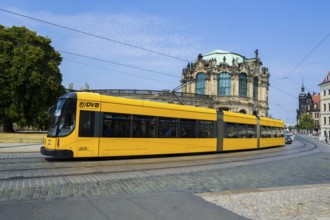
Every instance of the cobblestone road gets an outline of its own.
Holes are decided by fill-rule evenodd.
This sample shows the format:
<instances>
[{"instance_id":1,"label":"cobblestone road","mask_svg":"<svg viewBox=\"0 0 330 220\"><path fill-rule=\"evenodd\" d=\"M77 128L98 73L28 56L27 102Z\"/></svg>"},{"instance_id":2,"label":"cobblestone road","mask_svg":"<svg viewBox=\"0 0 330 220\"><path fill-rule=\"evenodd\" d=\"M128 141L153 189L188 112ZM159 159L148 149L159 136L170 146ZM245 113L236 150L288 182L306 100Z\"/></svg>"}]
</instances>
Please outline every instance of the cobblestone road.
<instances>
[{"instance_id":1,"label":"cobblestone road","mask_svg":"<svg viewBox=\"0 0 330 220\"><path fill-rule=\"evenodd\" d=\"M35 187L14 187L14 189L0 189L0 201L37 200L63 200L93 196L106 196L126 194L135 194L159 192L185 192L199 194L207 200L252 219L298 219L302 216L306 219L314 219L311 217L330 217L329 211L330 203L330 147L321 145L325 148L322 152L295 158L249 165L239 165L230 168L177 174L148 176L144 177L107 180L97 180L90 182L79 182L79 176L75 183L51 184L48 179L44 179L45 183ZM269 189L275 187L298 187L298 188ZM260 207L252 210L248 207ZM310 210L316 208L315 213ZM212 194L221 192L220 194Z\"/></svg>"},{"instance_id":2,"label":"cobblestone road","mask_svg":"<svg viewBox=\"0 0 330 220\"><path fill-rule=\"evenodd\" d=\"M136 193L173 191L180 191L196 193L209 192L217 192L241 189L253 189L262 188L317 184L330 184L330 152L323 152L312 155L283 161L279 161L224 169L190 173L169 175L153 176L138 178L131 178L106 181L97 181L85 183L79 183L79 177L71 177L76 179L77 183L61 184L51 184L51 180L45 178L43 186L13 189L0 190L0 200L27 199L64 199L70 197L96 195L113 195L123 193L127 194Z\"/></svg>"}]
</instances>

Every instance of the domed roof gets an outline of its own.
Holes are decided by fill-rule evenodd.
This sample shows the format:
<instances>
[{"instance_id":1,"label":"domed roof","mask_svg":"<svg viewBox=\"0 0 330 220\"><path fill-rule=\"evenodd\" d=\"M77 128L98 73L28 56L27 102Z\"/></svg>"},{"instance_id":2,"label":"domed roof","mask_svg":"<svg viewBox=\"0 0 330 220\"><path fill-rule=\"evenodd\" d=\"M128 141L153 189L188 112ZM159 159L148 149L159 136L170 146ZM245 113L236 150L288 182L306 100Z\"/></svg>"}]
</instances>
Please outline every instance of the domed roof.
<instances>
[{"instance_id":1,"label":"domed roof","mask_svg":"<svg viewBox=\"0 0 330 220\"><path fill-rule=\"evenodd\" d=\"M223 62L224 62L224 56L225 58L225 62L229 64L231 67L233 59L237 60L238 63L242 63L246 58L243 56L236 53L226 51L222 50L215 50L210 52L202 54L204 60L207 60L216 59L218 65Z\"/></svg>"}]
</instances>

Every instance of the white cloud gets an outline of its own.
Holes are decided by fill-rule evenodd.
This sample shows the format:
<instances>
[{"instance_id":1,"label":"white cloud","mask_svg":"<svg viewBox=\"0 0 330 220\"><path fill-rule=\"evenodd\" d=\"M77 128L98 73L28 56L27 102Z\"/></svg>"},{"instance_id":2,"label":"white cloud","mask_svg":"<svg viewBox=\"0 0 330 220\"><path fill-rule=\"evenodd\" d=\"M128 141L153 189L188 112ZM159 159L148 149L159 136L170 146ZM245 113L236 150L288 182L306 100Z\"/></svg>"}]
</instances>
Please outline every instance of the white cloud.
<instances>
[{"instance_id":1,"label":"white cloud","mask_svg":"<svg viewBox=\"0 0 330 220\"><path fill-rule=\"evenodd\" d=\"M193 61L201 50L201 44L198 39L187 37L184 33L184 28L177 26L171 21L158 16L153 16L145 14L109 14L94 12L67 15L57 14L41 11L36 12L28 11L22 11L15 9L8 9L16 12L56 24L74 29L102 37L115 40L172 56ZM53 45L57 50L61 50L125 64L171 74L177 74L178 78L167 77L148 72L130 68L126 68L118 66L63 54L64 60L67 58L97 66L114 69L125 72L137 74L143 76L150 76L158 78L168 82L173 82L173 87L175 87L180 83L181 71L187 64L187 62L159 55L135 48L85 34L27 19L10 15L11 18L6 22L10 25L14 24L18 26L24 25L41 35L50 37L53 41ZM64 81L63 84L66 85L72 82L83 80L98 87L111 88L118 85L113 85L111 80L106 80L108 73L106 71L94 68L92 77L90 73L92 68L88 68L72 63L68 62L61 67ZM141 77L141 79L137 79L128 75L117 76L126 78L121 81L132 79L142 87L141 83L147 90L150 83ZM81 77L78 79L74 71L78 71ZM157 86L157 82L152 84L154 90ZM134 84L127 84L127 87L133 88ZM165 86L160 83L159 89ZM99 82L97 78L104 80ZM107 85L103 82L107 81Z\"/></svg>"},{"instance_id":2,"label":"white cloud","mask_svg":"<svg viewBox=\"0 0 330 220\"><path fill-rule=\"evenodd\" d=\"M77 14L69 16L65 15L57 15L46 13L39 13L37 16L54 23L106 38L111 39L133 45L150 50L156 51L174 56L182 56L182 58L191 57L191 51L199 49L195 39L190 40L186 37L172 31L179 29L175 25L170 23L166 20L159 17L147 15L135 14L117 14L89 13ZM87 51L90 55L126 57L137 57L146 56L144 57L159 56L133 47L127 46L103 39L97 38L79 33L67 33L70 31L54 27L54 34L59 34L63 33L66 37L65 41L67 42L61 45L80 53L86 54Z\"/></svg>"}]
</instances>

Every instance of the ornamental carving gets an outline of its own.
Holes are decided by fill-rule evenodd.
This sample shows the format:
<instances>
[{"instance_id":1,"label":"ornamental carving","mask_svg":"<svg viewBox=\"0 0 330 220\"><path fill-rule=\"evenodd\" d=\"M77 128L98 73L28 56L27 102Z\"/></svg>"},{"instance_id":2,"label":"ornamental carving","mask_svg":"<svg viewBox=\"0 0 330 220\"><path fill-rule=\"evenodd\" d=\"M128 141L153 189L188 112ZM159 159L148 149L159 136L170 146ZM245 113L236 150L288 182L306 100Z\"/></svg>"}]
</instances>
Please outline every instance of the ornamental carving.
<instances>
[{"instance_id":1,"label":"ornamental carving","mask_svg":"<svg viewBox=\"0 0 330 220\"><path fill-rule=\"evenodd\" d=\"M182 92L196 93L206 95L213 97L213 108L229 109L231 111L238 111L242 109L246 110L246 114L252 114L257 110L260 116L268 116L268 90L270 73L267 67L262 67L262 63L257 49L255 52L255 58L247 58L239 54L220 50L217 50L212 52L204 54L199 54L196 61L193 63L188 63L186 68L183 69L181 82L188 84L182 88ZM206 74L200 79L203 81L197 82L197 73L201 73ZM220 73L228 73L231 78L220 78ZM242 76L243 72L247 77ZM202 100L200 106L203 106Z\"/></svg>"}]
</instances>

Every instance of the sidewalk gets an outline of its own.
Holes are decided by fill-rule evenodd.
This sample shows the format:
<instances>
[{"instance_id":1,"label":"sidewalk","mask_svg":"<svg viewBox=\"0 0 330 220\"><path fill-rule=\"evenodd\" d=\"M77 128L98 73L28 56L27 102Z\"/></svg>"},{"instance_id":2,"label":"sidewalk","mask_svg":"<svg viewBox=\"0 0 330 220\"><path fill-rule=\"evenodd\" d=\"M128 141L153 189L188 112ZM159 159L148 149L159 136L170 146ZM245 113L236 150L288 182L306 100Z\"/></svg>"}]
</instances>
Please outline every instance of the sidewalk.
<instances>
[{"instance_id":1,"label":"sidewalk","mask_svg":"<svg viewBox=\"0 0 330 220\"><path fill-rule=\"evenodd\" d=\"M35 153L40 152L40 148L44 145L41 143L0 143L0 153L22 153L33 152Z\"/></svg>"},{"instance_id":2,"label":"sidewalk","mask_svg":"<svg viewBox=\"0 0 330 220\"><path fill-rule=\"evenodd\" d=\"M179 219L183 220L187 219L192 220L215 220L219 219L230 220L249 220L246 218L238 215L223 208L217 206L204 200L199 197L189 193L179 192L164 192L160 193L152 193L133 195L118 195L103 197L95 197L91 196L77 199L53 200L36 200L28 202L24 201L15 202L15 203L8 201L4 202L0 202L0 211L2 219L9 219L13 220L18 219L103 219L128 220L135 219L152 220L156 219L173 220Z\"/></svg>"},{"instance_id":3,"label":"sidewalk","mask_svg":"<svg viewBox=\"0 0 330 220\"><path fill-rule=\"evenodd\" d=\"M323 220L330 220L330 184L323 184L321 185L305 185L288 187L270 188L230 191L215 193L203 193L198 195L208 201L247 218L257 220L274 220L276 219L281 220L290 219Z\"/></svg>"}]
</instances>

